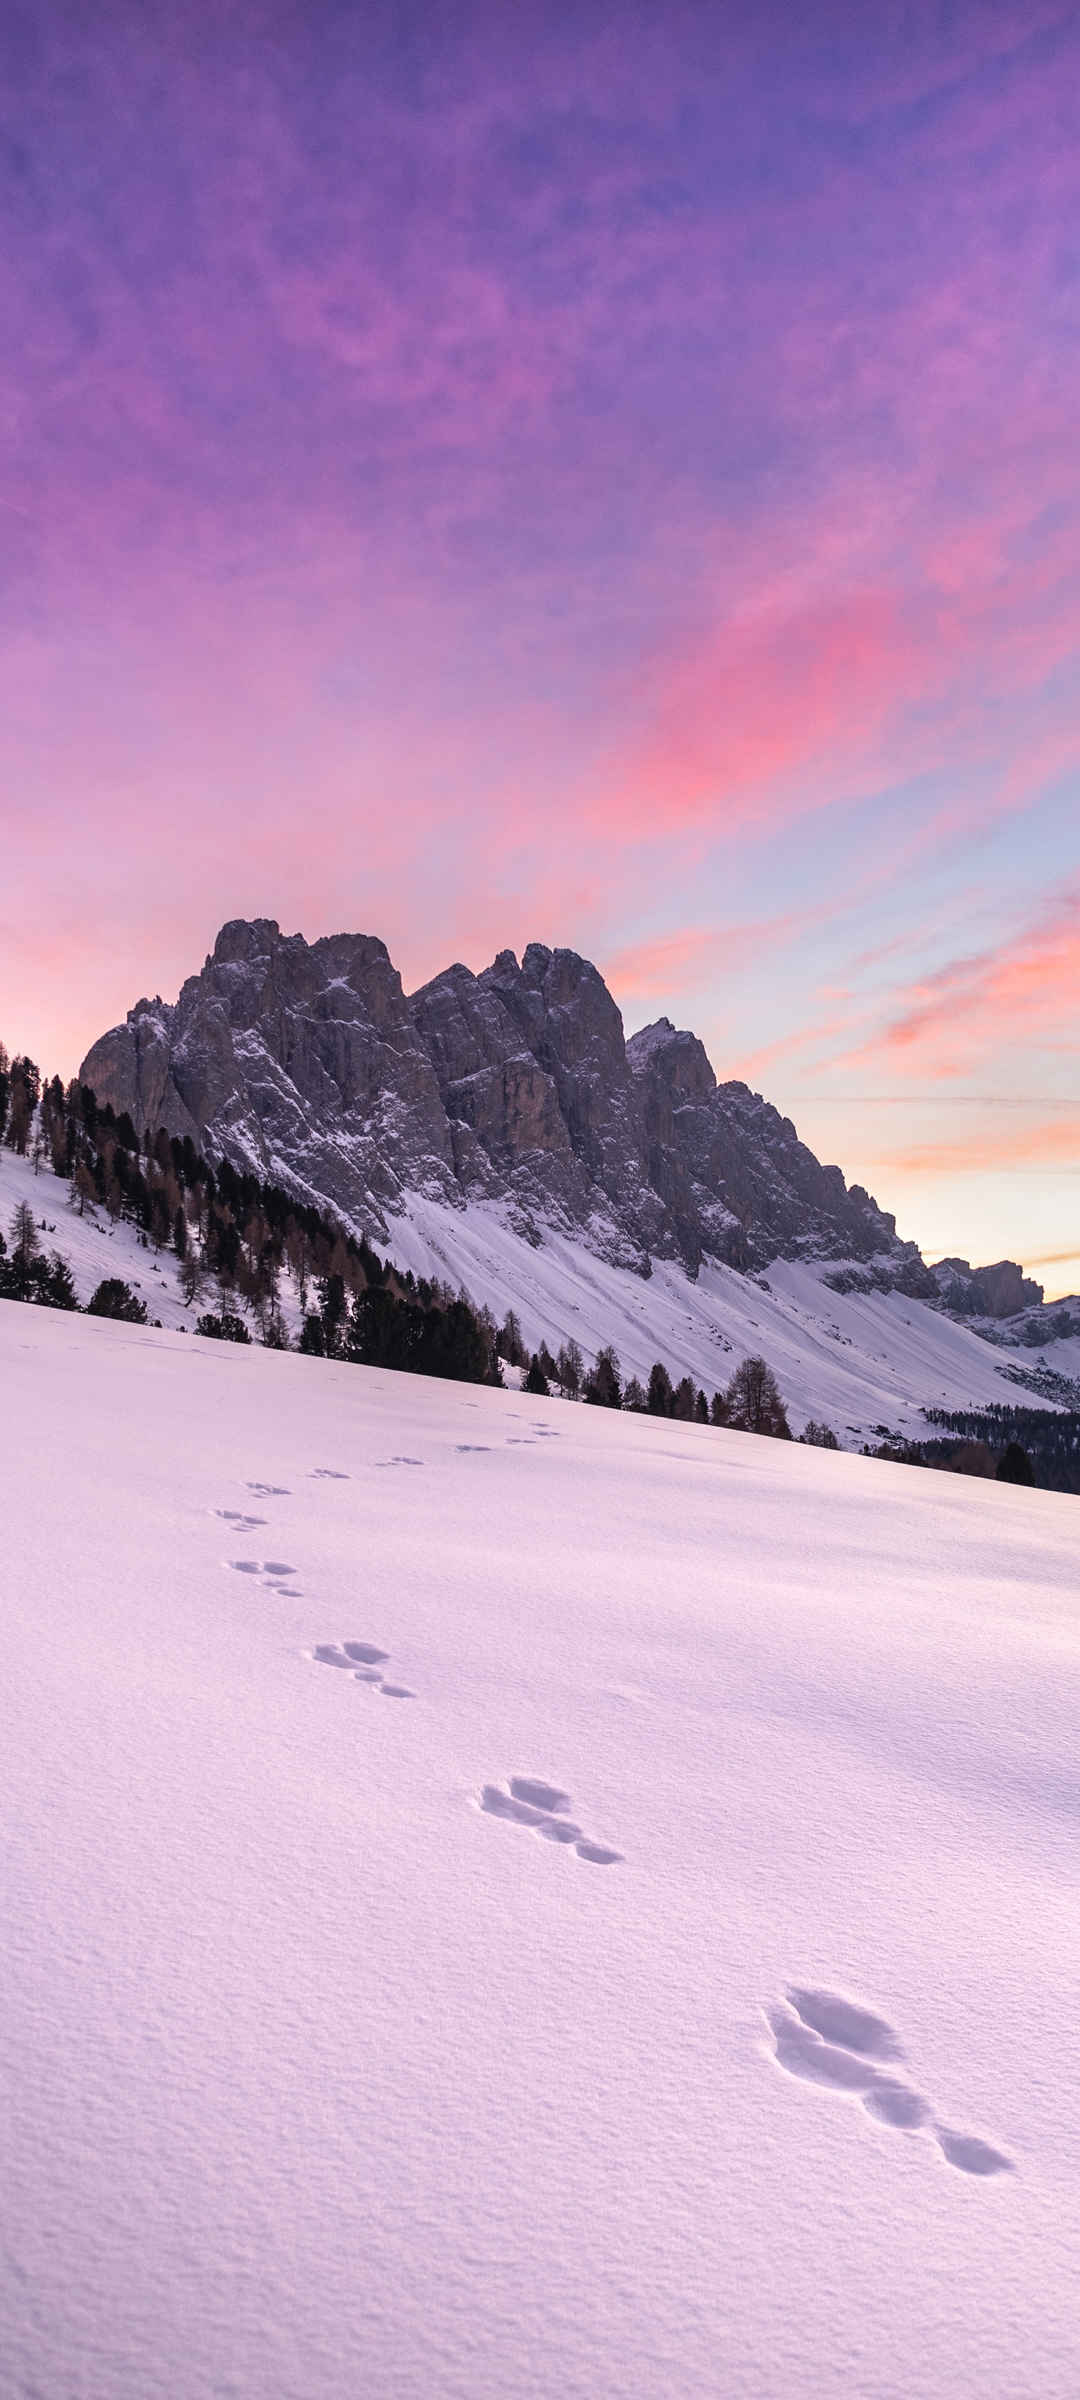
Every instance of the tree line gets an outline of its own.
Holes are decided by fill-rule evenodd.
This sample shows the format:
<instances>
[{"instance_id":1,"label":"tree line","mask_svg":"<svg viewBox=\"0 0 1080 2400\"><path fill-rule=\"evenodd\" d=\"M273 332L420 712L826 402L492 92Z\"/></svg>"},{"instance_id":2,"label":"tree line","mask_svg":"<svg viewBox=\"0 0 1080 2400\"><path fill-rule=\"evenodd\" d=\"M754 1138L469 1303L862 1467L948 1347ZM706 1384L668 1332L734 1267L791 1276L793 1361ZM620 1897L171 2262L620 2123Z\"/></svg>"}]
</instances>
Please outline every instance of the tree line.
<instances>
[{"instance_id":1,"label":"tree line","mask_svg":"<svg viewBox=\"0 0 1080 2400\"><path fill-rule=\"evenodd\" d=\"M661 1361L654 1362L646 1384L624 1374L614 1348L605 1345L589 1364L576 1340L529 1353L514 1311L498 1327L492 1313L449 1287L398 1269L327 1214L224 1160L211 1166L190 1139L136 1125L77 1080L45 1079L29 1057L10 1058L0 1045L0 1142L66 1181L73 1209L129 1223L148 1251L173 1253L182 1296L201 1335L247 1345L255 1336L268 1348L290 1348L280 1293L287 1274L299 1298L302 1322L294 1346L305 1355L479 1383L500 1384L504 1362L523 1371L524 1390L537 1397L553 1393L590 1405L791 1439L790 1424L774 1373L761 1356L742 1359L725 1388L709 1395L687 1375L675 1381ZM10 1253L0 1232L0 1295L69 1310L79 1306L68 1267L57 1251L46 1255L32 1209L23 1201L12 1219ZM123 1278L103 1279L87 1304L87 1313L145 1324L147 1306ZM811 1421L800 1439L836 1449L831 1429Z\"/></svg>"},{"instance_id":2,"label":"tree line","mask_svg":"<svg viewBox=\"0 0 1080 2400\"><path fill-rule=\"evenodd\" d=\"M190 1139L134 1126L129 1115L99 1102L90 1086L41 1077L35 1063L0 1050L0 1142L65 1181L76 1213L99 1212L130 1225L149 1252L173 1252L184 1304L196 1311L195 1330L211 1338L250 1343L249 1321L264 1345L280 1349L290 1347L282 1306L281 1282L288 1273L300 1300L302 1323L297 1345L304 1353L476 1382L501 1382L494 1318L445 1286L398 1270L327 1214L226 1161L211 1166ZM0 1233L0 1296L72 1309L78 1305L69 1270L58 1253L46 1256L32 1208L23 1201L11 1221L11 1251ZM107 1278L88 1302L88 1313L146 1322L145 1304L122 1278Z\"/></svg>"},{"instance_id":3,"label":"tree line","mask_svg":"<svg viewBox=\"0 0 1080 2400\"><path fill-rule=\"evenodd\" d=\"M646 1386L634 1375L624 1380L618 1356L610 1345L601 1349L591 1367L586 1366L580 1346L571 1339L553 1356L546 1344L529 1354L515 1313L510 1311L496 1336L499 1356L508 1363L524 1370L523 1390L540 1397L557 1390L564 1397L594 1405L702 1424L748 1431L787 1440L792 1438L784 1403L771 1368L761 1356L741 1360L725 1390L715 1390L711 1397L687 1375L676 1383L662 1362L653 1363ZM836 1449L839 1445L829 1428L811 1422L802 1438Z\"/></svg>"},{"instance_id":4,"label":"tree line","mask_svg":"<svg viewBox=\"0 0 1080 2400\"><path fill-rule=\"evenodd\" d=\"M903 1441L888 1437L874 1449L864 1445L864 1453L908 1465L1072 1493L1080 1493L1080 1411L1040 1409L995 1402L982 1409L925 1411L929 1424L942 1430L925 1437Z\"/></svg>"}]
</instances>

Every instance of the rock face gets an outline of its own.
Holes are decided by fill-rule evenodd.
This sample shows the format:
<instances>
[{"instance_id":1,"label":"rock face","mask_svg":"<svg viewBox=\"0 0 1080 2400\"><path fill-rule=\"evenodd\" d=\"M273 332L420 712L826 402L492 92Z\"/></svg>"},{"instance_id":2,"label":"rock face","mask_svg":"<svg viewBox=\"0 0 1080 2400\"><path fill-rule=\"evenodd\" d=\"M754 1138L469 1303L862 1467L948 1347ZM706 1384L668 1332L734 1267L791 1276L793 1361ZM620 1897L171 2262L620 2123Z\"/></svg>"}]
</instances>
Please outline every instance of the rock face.
<instances>
[{"instance_id":1,"label":"rock face","mask_svg":"<svg viewBox=\"0 0 1080 2400\"><path fill-rule=\"evenodd\" d=\"M1001 1261L991 1265L973 1268L966 1259L947 1258L940 1261L931 1271L944 1307L953 1315L1002 1319L1014 1317L1027 1307L1043 1303L1044 1287L1034 1280L1026 1278L1020 1265L1012 1261Z\"/></svg>"},{"instance_id":2,"label":"rock face","mask_svg":"<svg viewBox=\"0 0 1080 2400\"><path fill-rule=\"evenodd\" d=\"M383 943L371 936L337 935L310 944L265 919L226 924L200 974L187 980L175 1005L144 999L83 1061L82 1079L136 1123L192 1136L198 1146L332 1209L357 1230L392 1246L392 1219L416 1192L459 1206L476 1197L494 1202L535 1242L557 1227L605 1257L648 1274L652 1258L677 1258L694 1274L705 1257L752 1269L783 1255L873 1261L890 1275L928 1277L913 1246L898 1241L894 1219L801 1144L791 1123L741 1083L718 1084L700 1041L662 1019L625 1042L620 1014L596 968L571 951L530 944L521 962L506 950L481 975L453 965L408 999Z\"/></svg>"}]
</instances>

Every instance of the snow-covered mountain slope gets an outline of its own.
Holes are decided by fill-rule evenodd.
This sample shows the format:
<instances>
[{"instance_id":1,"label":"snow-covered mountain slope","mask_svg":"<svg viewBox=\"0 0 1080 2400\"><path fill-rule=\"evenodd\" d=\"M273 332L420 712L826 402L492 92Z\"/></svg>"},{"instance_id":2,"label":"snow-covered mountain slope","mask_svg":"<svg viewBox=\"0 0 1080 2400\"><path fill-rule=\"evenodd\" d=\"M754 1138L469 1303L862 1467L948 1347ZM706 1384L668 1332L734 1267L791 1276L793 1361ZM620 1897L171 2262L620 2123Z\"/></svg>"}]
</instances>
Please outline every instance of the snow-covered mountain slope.
<instances>
[{"instance_id":1,"label":"snow-covered mountain slope","mask_svg":"<svg viewBox=\"0 0 1080 2400\"><path fill-rule=\"evenodd\" d=\"M1 1802L9 1840L0 1982L6 2233L0 2277L0 2387L15 2400L356 2400L667 2400L1074 2400L1080 2323L1074 2256L1080 2097L1067 2054L1080 1962L1074 1867L1080 1660L1073 1501L733 1435L342 1367L0 1303L6 1506L0 1568Z\"/></svg>"},{"instance_id":2,"label":"snow-covered mountain slope","mask_svg":"<svg viewBox=\"0 0 1080 2400\"><path fill-rule=\"evenodd\" d=\"M517 1310L529 1348L575 1338L590 1361L606 1342L615 1345L625 1372L644 1379L658 1357L676 1379L687 1373L710 1394L726 1384L741 1357L762 1352L775 1370L796 1432L811 1418L826 1420L845 1447L857 1446L883 1426L898 1433L926 1433L924 1409L982 1407L995 1401L1041 1405L1039 1395L1016 1383L1016 1370L1036 1370L1044 1354L1030 1349L1011 1354L925 1303L897 1291L836 1293L825 1279L836 1267L780 1260L758 1278L710 1263L692 1280L676 1262L658 1262L647 1280L554 1232L537 1247L509 1225L499 1204L455 1207L415 1197L407 1214L391 1218L394 1262L418 1274L464 1286L476 1305L488 1304L501 1322L509 1308ZM173 1253L147 1247L133 1227L100 1211L82 1216L69 1203L67 1185L7 1151L0 1151L0 1227L6 1227L17 1202L25 1198L45 1225L40 1242L68 1259L82 1305L102 1278L120 1275L137 1289L151 1316L169 1328L191 1327L200 1308L216 1304L212 1286L196 1308L184 1307ZM303 1317L297 1294L285 1273L280 1280L283 1317L294 1335ZM1070 1345L1058 1343L1047 1355L1060 1374L1059 1357Z\"/></svg>"},{"instance_id":3,"label":"snow-covered mountain slope","mask_svg":"<svg viewBox=\"0 0 1080 2400\"><path fill-rule=\"evenodd\" d=\"M84 1308L99 1282L116 1277L128 1282L146 1306L149 1316L174 1329L191 1322L197 1311L185 1310L177 1279L177 1261L170 1251L158 1252L143 1241L134 1226L124 1220L112 1221L105 1210L87 1208L82 1215L71 1201L67 1182L54 1176L45 1165L36 1170L31 1159L0 1148L0 1231L8 1238L13 1210L24 1201L33 1211L42 1253L58 1252L70 1266L79 1303Z\"/></svg>"},{"instance_id":4,"label":"snow-covered mountain slope","mask_svg":"<svg viewBox=\"0 0 1080 2400\"><path fill-rule=\"evenodd\" d=\"M834 1266L781 1260L754 1278L710 1262L691 1280L676 1262L657 1262L648 1280L616 1267L556 1233L534 1248L508 1225L500 1210L475 1203L463 1212L417 1198L391 1225L394 1256L416 1273L462 1280L470 1294L502 1317L509 1306L517 1310L528 1346L575 1337L589 1357L610 1341L626 1370L644 1380L657 1357L678 1377L688 1373L710 1393L727 1382L740 1357L763 1353L775 1371L798 1431L810 1417L825 1418L848 1448L884 1424L893 1432L926 1432L922 1411L1039 1401L1014 1381L1017 1366L1037 1368L1039 1352L1005 1353L941 1312L899 1291L837 1293L826 1281Z\"/></svg>"}]
</instances>

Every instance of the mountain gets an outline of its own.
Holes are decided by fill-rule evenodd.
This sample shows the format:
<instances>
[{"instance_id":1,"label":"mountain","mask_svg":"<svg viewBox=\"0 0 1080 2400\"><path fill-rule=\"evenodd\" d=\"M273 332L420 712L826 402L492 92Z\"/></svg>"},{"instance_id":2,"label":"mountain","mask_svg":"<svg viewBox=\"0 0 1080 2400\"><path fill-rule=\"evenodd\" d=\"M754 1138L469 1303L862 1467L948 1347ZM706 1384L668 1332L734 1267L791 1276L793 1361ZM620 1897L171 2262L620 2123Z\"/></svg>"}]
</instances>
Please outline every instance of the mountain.
<instances>
[{"instance_id":1,"label":"mountain","mask_svg":"<svg viewBox=\"0 0 1080 2400\"><path fill-rule=\"evenodd\" d=\"M1018 1268L973 1269L953 1260L931 1271L869 1194L814 1157L786 1118L741 1082L718 1082L700 1040L663 1018L626 1041L619 1011L596 968L571 951L530 944L521 961L505 950L478 976L458 963L408 997L381 940L341 934L310 943L263 919L228 923L175 1004L144 999L88 1052L81 1077L140 1128L159 1125L333 1213L415 1273L462 1287L499 1317L516 1310L529 1346L575 1338L589 1355L612 1341L627 1371L646 1377L653 1358L710 1390L727 1381L736 1358L759 1349L773 1362L797 1423L824 1415L847 1444L879 1431L925 1431L924 1410L1016 1402L1016 1383L1048 1402L1072 1401L1080 1367L1080 1311L1045 1309Z\"/></svg>"},{"instance_id":2,"label":"mountain","mask_svg":"<svg viewBox=\"0 0 1080 2400\"><path fill-rule=\"evenodd\" d=\"M747 1270L785 1256L877 1261L928 1297L934 1290L913 1246L898 1241L894 1220L835 1166L821 1166L783 1116L740 1082L718 1083L700 1041L663 1019L626 1041L621 1016L597 969L573 952L530 944L521 963L507 950L478 976L458 963L407 998L384 944L370 936L336 935L310 944L267 920L226 924L200 974L187 980L175 1005L145 999L86 1056L82 1078L139 1126L159 1124L298 1193L330 1204L368 1237L385 1241L415 1193L459 1207L474 1199L499 1203L516 1229L535 1240L549 1227L574 1236L600 1257L647 1275L652 1259L675 1259L693 1276L707 1257Z\"/></svg>"}]
</instances>

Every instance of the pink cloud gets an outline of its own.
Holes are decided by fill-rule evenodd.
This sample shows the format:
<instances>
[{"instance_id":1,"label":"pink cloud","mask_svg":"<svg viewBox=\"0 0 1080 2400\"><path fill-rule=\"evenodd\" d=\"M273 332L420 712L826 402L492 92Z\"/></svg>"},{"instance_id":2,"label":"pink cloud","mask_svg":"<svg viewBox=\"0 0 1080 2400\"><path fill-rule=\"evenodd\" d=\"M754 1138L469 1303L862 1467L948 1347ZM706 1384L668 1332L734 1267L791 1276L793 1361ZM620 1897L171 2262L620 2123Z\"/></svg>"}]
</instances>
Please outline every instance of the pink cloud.
<instances>
[{"instance_id":1,"label":"pink cloud","mask_svg":"<svg viewBox=\"0 0 1080 2400\"><path fill-rule=\"evenodd\" d=\"M883 1154L879 1164L905 1174L928 1177L949 1174L987 1173L1020 1166L1080 1165L1080 1114L1072 1122L1049 1119L1026 1127L976 1132L959 1139L921 1142ZM1073 1252L1059 1252L1032 1259L1030 1264L1056 1264L1077 1255Z\"/></svg>"},{"instance_id":2,"label":"pink cloud","mask_svg":"<svg viewBox=\"0 0 1080 2400\"><path fill-rule=\"evenodd\" d=\"M904 1076L943 1080L961 1075L975 1062L1016 1046L1031 1050L1041 1044L1069 1052L1080 1050L1077 1019L1080 1008L1080 892L1068 889L1051 900L1032 924L998 946L950 962L907 988L899 1013L884 1031L847 1056L845 1064L887 1065Z\"/></svg>"}]
</instances>

